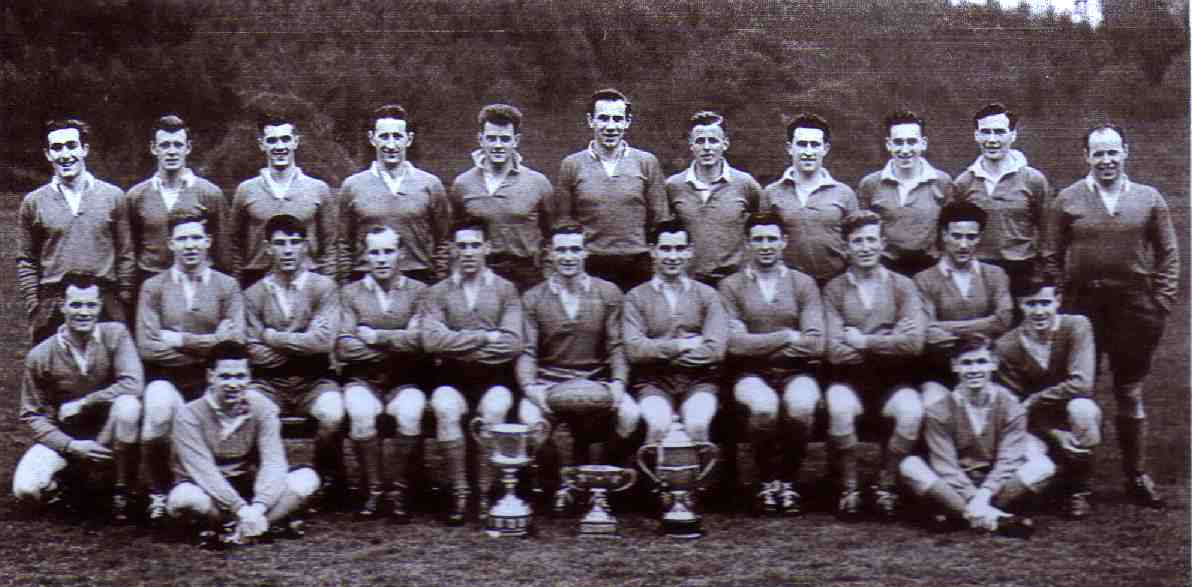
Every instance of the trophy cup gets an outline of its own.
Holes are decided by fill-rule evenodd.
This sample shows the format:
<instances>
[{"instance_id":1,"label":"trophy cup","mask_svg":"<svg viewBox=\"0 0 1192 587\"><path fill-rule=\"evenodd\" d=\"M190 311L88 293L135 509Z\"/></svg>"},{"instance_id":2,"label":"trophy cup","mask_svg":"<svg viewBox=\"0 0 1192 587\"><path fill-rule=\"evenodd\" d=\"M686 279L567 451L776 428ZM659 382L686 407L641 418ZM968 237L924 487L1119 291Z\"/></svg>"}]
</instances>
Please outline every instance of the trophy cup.
<instances>
[{"instance_id":1,"label":"trophy cup","mask_svg":"<svg viewBox=\"0 0 1192 587\"><path fill-rule=\"evenodd\" d=\"M485 533L492 537L526 537L531 531L532 508L515 494L518 470L531 464L527 449L528 441L539 445L549 434L549 426L545 421L532 425L506 423L490 425L480 418L474 418L469 427L481 447L488 441L493 445L492 463L501 470L501 482L504 487L504 495L487 512Z\"/></svg>"},{"instance_id":2,"label":"trophy cup","mask_svg":"<svg viewBox=\"0 0 1192 587\"><path fill-rule=\"evenodd\" d=\"M579 536L618 538L617 521L611 513L607 501L606 492L617 492L625 490L632 486L637 480L637 472L632 469L603 465L586 465L575 467L565 467L559 472L565 482L572 486L590 492L590 510L579 522Z\"/></svg>"},{"instance_id":3,"label":"trophy cup","mask_svg":"<svg viewBox=\"0 0 1192 587\"><path fill-rule=\"evenodd\" d=\"M690 439L676 415L667 434L658 444L647 444L639 448L637 455L639 467L667 493L662 503L669 503L669 510L661 517L660 532L674 538L695 539L703 535L699 517L690 507L691 501L690 494L709 474L716 463L719 452L717 446L709 442L697 442ZM705 460L705 454L709 455L701 471L701 462ZM652 466L647 464L648 457L652 457Z\"/></svg>"}]
</instances>

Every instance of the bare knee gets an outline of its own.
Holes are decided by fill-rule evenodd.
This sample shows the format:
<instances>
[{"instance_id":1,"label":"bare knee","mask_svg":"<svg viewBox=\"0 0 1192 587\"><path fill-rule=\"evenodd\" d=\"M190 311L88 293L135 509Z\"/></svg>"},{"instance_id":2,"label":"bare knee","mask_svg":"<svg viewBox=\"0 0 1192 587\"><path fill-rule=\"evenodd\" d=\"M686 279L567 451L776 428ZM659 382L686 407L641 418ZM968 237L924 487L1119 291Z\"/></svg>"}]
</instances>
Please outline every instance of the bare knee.
<instances>
[{"instance_id":1,"label":"bare knee","mask_svg":"<svg viewBox=\"0 0 1192 587\"><path fill-rule=\"evenodd\" d=\"M660 440L666 433L673 419L673 411L668 401L659 397L654 396L645 398L640 404L641 415L647 426L649 439L653 441Z\"/></svg>"},{"instance_id":2,"label":"bare knee","mask_svg":"<svg viewBox=\"0 0 1192 587\"><path fill-rule=\"evenodd\" d=\"M382 409L380 403L369 388L357 385L351 385L345 391L343 395L344 410L347 415L350 426L350 437L355 440L362 440L374 437L377 433L376 426L376 419Z\"/></svg>"},{"instance_id":3,"label":"bare knee","mask_svg":"<svg viewBox=\"0 0 1192 587\"><path fill-rule=\"evenodd\" d=\"M745 377L736 383L734 387L734 395L737 402L748 409L751 417L765 419L777 419L779 405L777 395L773 389L759 378L755 377Z\"/></svg>"},{"instance_id":4,"label":"bare knee","mask_svg":"<svg viewBox=\"0 0 1192 587\"><path fill-rule=\"evenodd\" d=\"M841 436L850 434L855 431L855 420L862 412L862 407L856 393L849 386L837 384L828 388L826 401L829 418L830 435Z\"/></svg>"},{"instance_id":5,"label":"bare knee","mask_svg":"<svg viewBox=\"0 0 1192 587\"><path fill-rule=\"evenodd\" d=\"M303 467L288 473L286 477L287 488L301 499L305 500L315 493L321 483L318 475L311 467Z\"/></svg>"},{"instance_id":6,"label":"bare knee","mask_svg":"<svg viewBox=\"0 0 1192 587\"><path fill-rule=\"evenodd\" d=\"M798 376L788 383L784 392L784 402L787 414L791 419L808 424L814 422L815 412L821 400L821 393L818 383L811 376Z\"/></svg>"},{"instance_id":7,"label":"bare knee","mask_svg":"<svg viewBox=\"0 0 1192 587\"><path fill-rule=\"evenodd\" d=\"M895 423L895 428L898 433L909 438L916 438L923 418L923 404L917 391L911 388L901 388L891 396L883 410L883 415L893 419Z\"/></svg>"},{"instance_id":8,"label":"bare knee","mask_svg":"<svg viewBox=\"0 0 1192 587\"><path fill-rule=\"evenodd\" d=\"M922 394L922 402L923 406L929 406L947 397L950 392L945 386L937 382L929 381L924 383L920 386Z\"/></svg>"},{"instance_id":9,"label":"bare knee","mask_svg":"<svg viewBox=\"0 0 1192 587\"><path fill-rule=\"evenodd\" d=\"M503 421L511 408L513 403L513 396L511 391L507 387L498 385L488 389L482 397L479 406L479 416L489 423L497 423Z\"/></svg>"},{"instance_id":10,"label":"bare knee","mask_svg":"<svg viewBox=\"0 0 1192 587\"><path fill-rule=\"evenodd\" d=\"M187 513L203 516L210 516L215 510L212 498L198 486L192 483L180 483L171 490L167 497L167 511L171 517L179 517Z\"/></svg>"},{"instance_id":11,"label":"bare knee","mask_svg":"<svg viewBox=\"0 0 1192 587\"><path fill-rule=\"evenodd\" d=\"M386 408L387 413L396 420L399 433L408 436L420 435L421 431L421 425L427 401L425 395L421 390L414 388L408 388L401 391L389 404Z\"/></svg>"},{"instance_id":12,"label":"bare knee","mask_svg":"<svg viewBox=\"0 0 1192 587\"><path fill-rule=\"evenodd\" d=\"M310 413L318 421L320 430L331 430L338 429L342 424L345 417L345 411L343 395L337 390L328 390L320 394L311 408Z\"/></svg>"},{"instance_id":13,"label":"bare knee","mask_svg":"<svg viewBox=\"0 0 1192 587\"><path fill-rule=\"evenodd\" d=\"M685 401L681 408L685 428L692 439L699 441L706 441L709 437L709 430L711 422L717 411L718 405L715 395L708 393L696 393Z\"/></svg>"}]
</instances>

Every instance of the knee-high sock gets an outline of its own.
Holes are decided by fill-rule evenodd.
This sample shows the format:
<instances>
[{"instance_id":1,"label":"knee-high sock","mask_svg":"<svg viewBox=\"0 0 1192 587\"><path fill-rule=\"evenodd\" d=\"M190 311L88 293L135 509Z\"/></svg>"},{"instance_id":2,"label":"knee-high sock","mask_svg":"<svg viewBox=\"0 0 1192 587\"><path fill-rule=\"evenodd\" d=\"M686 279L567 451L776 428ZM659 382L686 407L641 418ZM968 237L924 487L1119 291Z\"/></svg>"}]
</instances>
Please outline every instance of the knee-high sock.
<instances>
[{"instance_id":1,"label":"knee-high sock","mask_svg":"<svg viewBox=\"0 0 1192 587\"><path fill-rule=\"evenodd\" d=\"M171 447L167 439L160 438L141 443L141 449L143 460L147 463L150 483L149 488L150 493L159 494L164 494L170 489L173 483L173 473L171 467Z\"/></svg>"},{"instance_id":2,"label":"knee-high sock","mask_svg":"<svg viewBox=\"0 0 1192 587\"><path fill-rule=\"evenodd\" d=\"M113 447L117 490L122 487L126 492L136 488L140 460L140 450L136 444L126 443L116 441Z\"/></svg>"},{"instance_id":3,"label":"knee-high sock","mask_svg":"<svg viewBox=\"0 0 1192 587\"><path fill-rule=\"evenodd\" d=\"M1145 419L1122 417L1118 417L1116 421L1122 458L1123 471L1128 479L1132 478L1144 472L1146 463L1146 448L1145 441L1146 423Z\"/></svg>"},{"instance_id":4,"label":"knee-high sock","mask_svg":"<svg viewBox=\"0 0 1192 587\"><path fill-rule=\"evenodd\" d=\"M882 469L879 484L884 487L889 487L895 485L898 475L899 464L913 449L915 441L900 435L896 432L891 434L889 439L882 449Z\"/></svg>"},{"instance_id":5,"label":"knee-high sock","mask_svg":"<svg viewBox=\"0 0 1192 587\"><path fill-rule=\"evenodd\" d=\"M829 436L829 447L834 465L839 476L838 483L844 490L855 490L859 485L857 464L856 447L858 440L854 433L840 436Z\"/></svg>"},{"instance_id":6,"label":"knee-high sock","mask_svg":"<svg viewBox=\"0 0 1192 587\"><path fill-rule=\"evenodd\" d=\"M341 436L338 430L331 432L320 430L316 435L315 440L314 469L325 482L342 479L342 470L343 466Z\"/></svg>"},{"instance_id":7,"label":"knee-high sock","mask_svg":"<svg viewBox=\"0 0 1192 587\"><path fill-rule=\"evenodd\" d=\"M793 483L797 482L800 468L807 449L807 439L809 435L809 427L806 423L794 420L789 420L784 423L780 437L781 463L781 480Z\"/></svg>"},{"instance_id":8,"label":"knee-high sock","mask_svg":"<svg viewBox=\"0 0 1192 587\"><path fill-rule=\"evenodd\" d=\"M477 449L476 462L476 481L478 494L481 499L485 499L490 497L495 478L494 473L495 468L492 463L491 456L492 449L489 442L485 439L477 439L476 445Z\"/></svg>"},{"instance_id":9,"label":"knee-high sock","mask_svg":"<svg viewBox=\"0 0 1192 587\"><path fill-rule=\"evenodd\" d=\"M386 459L383 467L391 473L391 479L400 487L407 487L408 483L406 478L410 463L421 440L420 435L407 435L399 433L394 440L392 453L390 457Z\"/></svg>"},{"instance_id":10,"label":"knee-high sock","mask_svg":"<svg viewBox=\"0 0 1192 587\"><path fill-rule=\"evenodd\" d=\"M751 418L751 422L749 438L754 452L754 459L759 480L763 482L771 482L778 478L776 461L779 456L777 429L773 422L760 423L757 418Z\"/></svg>"},{"instance_id":11,"label":"knee-high sock","mask_svg":"<svg viewBox=\"0 0 1192 587\"><path fill-rule=\"evenodd\" d=\"M613 466L634 468L636 465L630 461L644 441L644 426L638 426L629 436L623 437L615 431L610 436L606 445L605 458L606 463Z\"/></svg>"},{"instance_id":12,"label":"knee-high sock","mask_svg":"<svg viewBox=\"0 0 1192 587\"><path fill-rule=\"evenodd\" d=\"M924 495L932 503L942 508L946 513L955 517L963 516L967 507L967 503L965 499L942 479L937 480L929 487Z\"/></svg>"},{"instance_id":13,"label":"knee-high sock","mask_svg":"<svg viewBox=\"0 0 1192 587\"><path fill-rule=\"evenodd\" d=\"M382 447L382 439L378 436L367 439L353 441L356 456L360 466L365 488L370 493L378 493L382 491L385 484L382 478L382 465L381 461Z\"/></svg>"},{"instance_id":14,"label":"knee-high sock","mask_svg":"<svg viewBox=\"0 0 1192 587\"><path fill-rule=\"evenodd\" d=\"M455 490L466 490L468 486L466 474L466 447L464 438L447 441L440 441L445 464L447 479Z\"/></svg>"}]
</instances>

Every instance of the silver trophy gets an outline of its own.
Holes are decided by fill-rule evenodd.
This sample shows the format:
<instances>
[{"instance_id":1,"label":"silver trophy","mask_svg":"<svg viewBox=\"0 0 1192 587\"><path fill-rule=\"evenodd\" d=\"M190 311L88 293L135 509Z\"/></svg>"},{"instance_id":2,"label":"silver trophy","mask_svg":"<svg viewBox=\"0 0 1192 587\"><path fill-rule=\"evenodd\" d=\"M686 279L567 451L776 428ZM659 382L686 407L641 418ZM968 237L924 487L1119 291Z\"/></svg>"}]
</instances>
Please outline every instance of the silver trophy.
<instances>
[{"instance_id":1,"label":"silver trophy","mask_svg":"<svg viewBox=\"0 0 1192 587\"><path fill-rule=\"evenodd\" d=\"M528 443L541 444L549 435L549 425L545 422L539 422L534 425L504 423L491 426L480 418L474 418L469 426L478 443L484 447L488 442L493 448L491 462L501 470L501 482L504 487L503 496L487 511L485 532L492 537L521 537L530 534L532 526L532 507L515 494L518 470L528 466L531 460L528 454Z\"/></svg>"},{"instance_id":2,"label":"silver trophy","mask_svg":"<svg viewBox=\"0 0 1192 587\"><path fill-rule=\"evenodd\" d=\"M690 438L676 416L667 435L659 443L642 445L637 454L638 462L643 471L656 482L664 493L664 504L669 503L669 508L662 517L660 531L673 538L695 539L704 536L699 517L693 510L691 494L708 476L716 463L719 451L717 446L709 442L697 442Z\"/></svg>"},{"instance_id":3,"label":"silver trophy","mask_svg":"<svg viewBox=\"0 0 1192 587\"><path fill-rule=\"evenodd\" d=\"M560 472L562 478L569 485L590 493L590 510L580 521L579 536L618 538L617 521L610 511L606 493L623 491L631 487L637 481L637 472L632 469L603 465L586 465L575 467L565 467Z\"/></svg>"}]
</instances>

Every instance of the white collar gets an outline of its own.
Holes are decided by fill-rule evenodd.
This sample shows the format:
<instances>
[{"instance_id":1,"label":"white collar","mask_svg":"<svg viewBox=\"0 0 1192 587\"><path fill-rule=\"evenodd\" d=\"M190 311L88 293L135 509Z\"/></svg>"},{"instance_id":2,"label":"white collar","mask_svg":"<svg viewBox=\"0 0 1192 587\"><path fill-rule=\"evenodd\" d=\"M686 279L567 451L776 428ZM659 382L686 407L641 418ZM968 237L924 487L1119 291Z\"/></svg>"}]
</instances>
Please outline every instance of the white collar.
<instances>
[{"instance_id":1,"label":"white collar","mask_svg":"<svg viewBox=\"0 0 1192 587\"><path fill-rule=\"evenodd\" d=\"M68 328L64 323L58 327L57 333L58 343L62 348L71 352L79 352L79 349L75 348L68 332ZM99 323L97 322L91 331L89 337L91 341L96 342L100 341L99 328Z\"/></svg>"},{"instance_id":2,"label":"white collar","mask_svg":"<svg viewBox=\"0 0 1192 587\"><path fill-rule=\"evenodd\" d=\"M1024 323L1021 333L1024 339L1036 344L1040 344L1045 341L1040 341L1034 338L1033 330L1027 328ZM1053 334L1059 330L1061 322L1060 318L1061 314L1057 313L1053 319L1053 324L1048 328L1048 332Z\"/></svg>"},{"instance_id":3,"label":"white collar","mask_svg":"<svg viewBox=\"0 0 1192 587\"><path fill-rule=\"evenodd\" d=\"M371 292L384 291L379 284L371 274L366 274L362 280L364 287ZM392 286L391 290L401 289L405 287L407 279L404 275L399 275L397 281Z\"/></svg>"},{"instance_id":4,"label":"white collar","mask_svg":"<svg viewBox=\"0 0 1192 587\"><path fill-rule=\"evenodd\" d=\"M993 391L988 384L979 392L977 398L971 399L968 391L963 389L963 384L959 384L953 389L952 393L957 402L963 406L977 408L990 408L993 395Z\"/></svg>"},{"instance_id":5,"label":"white collar","mask_svg":"<svg viewBox=\"0 0 1192 587\"><path fill-rule=\"evenodd\" d=\"M566 291L557 274L551 276L549 280L547 281L549 290L555 295L559 295L561 291ZM580 288L585 292L589 292L591 289L591 279L590 275L586 273L582 273L578 278Z\"/></svg>"},{"instance_id":6,"label":"white collar","mask_svg":"<svg viewBox=\"0 0 1192 587\"><path fill-rule=\"evenodd\" d=\"M481 282L486 287L492 286L495 279L495 274L491 269L486 267L481 275ZM463 275L457 271L453 271L450 277L453 285L457 287L461 286L463 282Z\"/></svg>"},{"instance_id":7,"label":"white collar","mask_svg":"<svg viewBox=\"0 0 1192 587\"><path fill-rule=\"evenodd\" d=\"M809 193L813 193L823 187L833 185L837 183L826 168L821 167L815 178ZM789 166L783 173L782 180L791 182L798 185L797 176L797 172L793 166Z\"/></svg>"},{"instance_id":8,"label":"white collar","mask_svg":"<svg viewBox=\"0 0 1192 587\"><path fill-rule=\"evenodd\" d=\"M629 143L625 140L623 138L617 148L614 160L619 160L623 158L629 149ZM596 148L596 143L594 140L589 142L587 151L592 158L598 161L603 161L599 155Z\"/></svg>"},{"instance_id":9,"label":"white collar","mask_svg":"<svg viewBox=\"0 0 1192 587\"><path fill-rule=\"evenodd\" d=\"M720 175L713 179L713 181L706 183L699 179L695 171L695 161L688 167L685 176L685 181L689 183L697 188L701 188L715 183L722 182L728 183L730 180L730 173L733 168L725 158L722 162Z\"/></svg>"},{"instance_id":10,"label":"white collar","mask_svg":"<svg viewBox=\"0 0 1192 587\"><path fill-rule=\"evenodd\" d=\"M910 179L911 185L916 186L923 183L932 182L936 181L938 174L937 170L924 158L919 159L922 165L918 174ZM890 159L883 168L881 172L881 179L898 183L904 183L895 173L893 165L894 161Z\"/></svg>"},{"instance_id":11,"label":"white collar","mask_svg":"<svg viewBox=\"0 0 1192 587\"><path fill-rule=\"evenodd\" d=\"M1086 176L1084 180L1089 191L1099 195L1105 193L1104 189L1101 186L1093 177L1091 171L1090 174ZM1125 194L1131 187L1131 181L1127 175L1123 174L1122 177L1121 189L1116 193L1121 194Z\"/></svg>"},{"instance_id":12,"label":"white collar","mask_svg":"<svg viewBox=\"0 0 1192 587\"><path fill-rule=\"evenodd\" d=\"M970 274L975 274L979 273L979 263L975 258L970 260L967 268L957 267L953 266L947 255L942 255L937 265L940 272L947 277L951 276L952 272L957 271L963 272L966 268Z\"/></svg>"},{"instance_id":13,"label":"white collar","mask_svg":"<svg viewBox=\"0 0 1192 587\"><path fill-rule=\"evenodd\" d=\"M180 270L175 266L171 266L170 271L171 278L174 283L179 284L187 280L189 276L184 271ZM199 280L204 286L210 283L211 270L209 266L203 268L199 274Z\"/></svg>"},{"instance_id":14,"label":"white collar","mask_svg":"<svg viewBox=\"0 0 1192 587\"><path fill-rule=\"evenodd\" d=\"M84 171L80 176L76 184L80 188L77 190L71 190L81 193L91 189L94 184L95 180L94 176L88 171ZM67 188L64 183L57 175L53 175L50 181L51 185L60 192Z\"/></svg>"},{"instance_id":15,"label":"white collar","mask_svg":"<svg viewBox=\"0 0 1192 587\"><path fill-rule=\"evenodd\" d=\"M482 149L476 149L471 153L471 157L476 167L481 168L485 173L489 172L485 164L487 161L487 157ZM513 155L511 159L511 164L508 171L512 174L520 173L523 160L521 153L513 150Z\"/></svg>"},{"instance_id":16,"label":"white collar","mask_svg":"<svg viewBox=\"0 0 1192 587\"><path fill-rule=\"evenodd\" d=\"M179 174L179 180L183 189L188 189L192 187L195 182L196 177L190 168L183 168ZM164 191L163 183L160 171L153 175L151 181L153 186L156 191L160 192Z\"/></svg>"},{"instance_id":17,"label":"white collar","mask_svg":"<svg viewBox=\"0 0 1192 587\"><path fill-rule=\"evenodd\" d=\"M761 272L756 270L751 264L747 264L744 270L745 275L749 278L756 281L762 276ZM780 263L778 266L778 274L779 278L785 278L789 272L789 269L784 264Z\"/></svg>"},{"instance_id":18,"label":"white collar","mask_svg":"<svg viewBox=\"0 0 1192 587\"><path fill-rule=\"evenodd\" d=\"M976 177L985 180L995 180L1001 177L1020 170L1028 165L1028 161L1024 154L1020 151L1012 149L1006 154L1007 160L1005 170L999 175L995 177L986 170L982 164L985 157L983 154L977 157L968 169Z\"/></svg>"},{"instance_id":19,"label":"white collar","mask_svg":"<svg viewBox=\"0 0 1192 587\"><path fill-rule=\"evenodd\" d=\"M290 285L290 289L294 290L298 290L302 289L311 271L305 269L301 269L297 277L291 280ZM263 280L266 286L272 289L279 290L285 289L274 279L274 275L271 271Z\"/></svg>"},{"instance_id":20,"label":"white collar","mask_svg":"<svg viewBox=\"0 0 1192 587\"><path fill-rule=\"evenodd\" d=\"M655 291L661 293L664 287L669 285L661 278L656 275L654 275L649 283ZM680 276L679 280L680 284L680 291L687 293L691 286L691 280L685 276Z\"/></svg>"},{"instance_id":21,"label":"white collar","mask_svg":"<svg viewBox=\"0 0 1192 587\"><path fill-rule=\"evenodd\" d=\"M408 176L411 170L416 169L408 160L404 160L398 167L399 173L396 178L391 176L383 170L380 164L374 160L371 164L369 170L376 176L381 179L389 181L394 181Z\"/></svg>"},{"instance_id":22,"label":"white collar","mask_svg":"<svg viewBox=\"0 0 1192 587\"><path fill-rule=\"evenodd\" d=\"M884 283L890 281L890 271L883 266L879 266L877 269L878 275L878 280ZM845 271L845 275L848 282L855 286L859 286L858 278L854 274L854 273L851 267Z\"/></svg>"}]
</instances>

